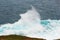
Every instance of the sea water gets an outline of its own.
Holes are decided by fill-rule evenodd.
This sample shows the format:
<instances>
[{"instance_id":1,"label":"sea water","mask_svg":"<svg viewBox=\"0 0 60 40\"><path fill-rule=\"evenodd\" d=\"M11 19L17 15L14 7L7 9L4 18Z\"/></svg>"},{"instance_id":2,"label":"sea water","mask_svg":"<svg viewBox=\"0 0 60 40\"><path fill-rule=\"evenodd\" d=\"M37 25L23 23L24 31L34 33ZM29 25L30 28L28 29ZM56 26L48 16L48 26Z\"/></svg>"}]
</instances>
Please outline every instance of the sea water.
<instances>
[{"instance_id":1,"label":"sea water","mask_svg":"<svg viewBox=\"0 0 60 40\"><path fill-rule=\"evenodd\" d=\"M35 38L43 38L49 40L53 40L59 38L60 38L60 20L53 20L49 19L45 20L40 20L40 15L39 14L33 6L32 5L32 9L27 11L25 14L21 14L21 19L19 21L12 24L7 23L9 24L0 25L0 36L9 35L13 34L25 36Z\"/></svg>"}]
</instances>

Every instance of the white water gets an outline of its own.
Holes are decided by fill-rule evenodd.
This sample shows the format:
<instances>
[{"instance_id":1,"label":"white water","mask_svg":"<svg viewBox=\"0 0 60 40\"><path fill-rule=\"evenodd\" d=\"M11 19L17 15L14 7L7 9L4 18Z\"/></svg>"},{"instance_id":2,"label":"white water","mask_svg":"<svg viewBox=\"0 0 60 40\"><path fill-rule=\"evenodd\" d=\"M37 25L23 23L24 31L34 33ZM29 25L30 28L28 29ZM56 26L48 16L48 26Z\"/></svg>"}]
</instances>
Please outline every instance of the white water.
<instances>
[{"instance_id":1,"label":"white water","mask_svg":"<svg viewBox=\"0 0 60 40\"><path fill-rule=\"evenodd\" d=\"M51 19L47 20L40 20L40 15L39 14L33 6L32 9L27 11L25 14L21 14L21 16L22 18L17 22L13 24L7 24L1 25L0 30L0 36L4 35L8 35L13 34L26 36L30 37L39 38L43 38L48 40L52 40L55 39L60 38L60 20L49 20Z\"/></svg>"}]
</instances>

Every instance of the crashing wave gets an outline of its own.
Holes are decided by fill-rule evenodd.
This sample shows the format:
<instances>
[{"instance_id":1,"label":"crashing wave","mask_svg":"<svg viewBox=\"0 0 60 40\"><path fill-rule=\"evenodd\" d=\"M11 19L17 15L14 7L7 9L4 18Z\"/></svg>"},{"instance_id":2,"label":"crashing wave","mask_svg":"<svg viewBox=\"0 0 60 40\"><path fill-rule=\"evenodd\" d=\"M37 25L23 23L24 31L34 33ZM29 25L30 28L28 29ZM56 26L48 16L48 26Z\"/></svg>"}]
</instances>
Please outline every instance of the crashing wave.
<instances>
[{"instance_id":1,"label":"crashing wave","mask_svg":"<svg viewBox=\"0 0 60 40\"><path fill-rule=\"evenodd\" d=\"M17 22L13 24L7 24L1 25L0 30L0 36L5 35L9 35L13 34L25 36L37 38L43 38L49 40L55 39L60 37L59 34L60 36L59 32L60 34L60 28L59 30L60 26L60 20L49 20L51 19L47 20L40 20L40 15L39 14L33 6L32 9L27 11L25 14L21 14L21 19Z\"/></svg>"}]
</instances>

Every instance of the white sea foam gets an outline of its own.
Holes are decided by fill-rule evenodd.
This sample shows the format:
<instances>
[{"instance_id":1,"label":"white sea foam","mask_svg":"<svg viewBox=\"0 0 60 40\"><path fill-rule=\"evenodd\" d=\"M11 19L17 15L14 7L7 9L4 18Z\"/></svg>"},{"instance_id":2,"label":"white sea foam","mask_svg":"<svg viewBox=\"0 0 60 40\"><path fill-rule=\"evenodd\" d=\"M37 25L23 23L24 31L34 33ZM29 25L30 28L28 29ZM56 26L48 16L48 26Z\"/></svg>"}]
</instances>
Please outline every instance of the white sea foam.
<instances>
[{"instance_id":1,"label":"white sea foam","mask_svg":"<svg viewBox=\"0 0 60 40\"><path fill-rule=\"evenodd\" d=\"M60 20L40 20L40 16L38 12L36 11L34 7L32 7L32 9L27 11L25 14L21 14L21 19L17 22L13 24L7 24L1 25L0 30L0 36L4 35L8 35L13 34L26 36L30 37L39 38L43 38L49 40L60 38Z\"/></svg>"}]
</instances>

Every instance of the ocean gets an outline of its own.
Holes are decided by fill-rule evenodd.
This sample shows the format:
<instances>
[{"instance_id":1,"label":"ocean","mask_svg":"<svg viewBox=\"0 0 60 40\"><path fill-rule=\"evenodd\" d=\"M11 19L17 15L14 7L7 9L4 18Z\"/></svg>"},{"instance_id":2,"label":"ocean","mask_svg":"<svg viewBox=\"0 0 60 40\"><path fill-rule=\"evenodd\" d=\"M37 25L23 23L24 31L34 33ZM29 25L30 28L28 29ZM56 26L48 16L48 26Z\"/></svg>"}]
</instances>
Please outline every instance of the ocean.
<instances>
[{"instance_id":1,"label":"ocean","mask_svg":"<svg viewBox=\"0 0 60 40\"><path fill-rule=\"evenodd\" d=\"M0 36L6 35L10 35L13 34L25 36L35 38L43 38L48 40L52 40L55 39L60 38L60 28L59 30L60 26L60 5L59 0L55 1L57 0L10 0L4 1L6 0L0 0L0 25L1 23L0 28Z\"/></svg>"}]
</instances>

